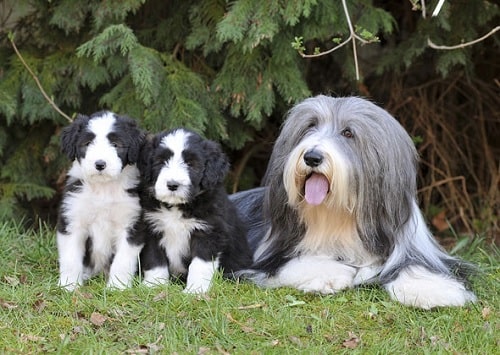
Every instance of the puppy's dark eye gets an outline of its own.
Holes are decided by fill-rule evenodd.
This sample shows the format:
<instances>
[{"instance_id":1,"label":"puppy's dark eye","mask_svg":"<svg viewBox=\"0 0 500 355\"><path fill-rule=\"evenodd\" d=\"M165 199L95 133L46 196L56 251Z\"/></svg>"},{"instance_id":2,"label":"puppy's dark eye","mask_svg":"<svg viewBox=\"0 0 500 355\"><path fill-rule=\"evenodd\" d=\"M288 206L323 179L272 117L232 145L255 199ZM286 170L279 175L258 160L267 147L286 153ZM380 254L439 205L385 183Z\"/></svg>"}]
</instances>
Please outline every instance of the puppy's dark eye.
<instances>
[{"instance_id":1,"label":"puppy's dark eye","mask_svg":"<svg viewBox=\"0 0 500 355\"><path fill-rule=\"evenodd\" d=\"M350 128L346 128L341 131L341 135L345 137L345 138L349 138L350 139L354 138L354 135Z\"/></svg>"}]
</instances>

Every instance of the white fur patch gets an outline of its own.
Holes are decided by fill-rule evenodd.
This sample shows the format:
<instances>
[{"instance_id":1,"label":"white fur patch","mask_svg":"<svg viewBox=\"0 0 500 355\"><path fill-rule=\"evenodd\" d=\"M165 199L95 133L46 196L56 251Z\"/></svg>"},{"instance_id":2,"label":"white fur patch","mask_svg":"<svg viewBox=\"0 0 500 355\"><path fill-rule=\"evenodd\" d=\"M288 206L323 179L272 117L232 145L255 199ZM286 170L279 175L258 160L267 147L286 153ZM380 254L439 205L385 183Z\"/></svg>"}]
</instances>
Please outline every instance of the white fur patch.
<instances>
[{"instance_id":1,"label":"white fur patch","mask_svg":"<svg viewBox=\"0 0 500 355\"><path fill-rule=\"evenodd\" d=\"M81 161L81 170L84 179L88 181L94 180L99 181L108 181L116 178L121 174L122 168L122 162L117 153L116 149L109 140L107 136L113 130L113 126L116 120L111 113L105 113L103 116L97 117L89 121L88 129L95 134L95 138L89 144L86 151L85 156ZM105 168L101 170L96 169L96 162L105 163Z\"/></svg>"},{"instance_id":2,"label":"white fur patch","mask_svg":"<svg viewBox=\"0 0 500 355\"><path fill-rule=\"evenodd\" d=\"M197 257L194 257L189 266L187 281L186 286L184 290L185 293L196 294L200 294L205 293L209 290L212 280L213 276L217 269L219 265L218 257L215 261L205 261Z\"/></svg>"},{"instance_id":3,"label":"white fur patch","mask_svg":"<svg viewBox=\"0 0 500 355\"><path fill-rule=\"evenodd\" d=\"M184 203L188 200L191 183L188 165L183 161L182 153L186 147L187 139L191 134L183 130L178 130L162 138L160 145L169 149L173 154L161 170L157 178L155 185L155 197L160 201L174 205ZM176 185L175 189L172 188Z\"/></svg>"},{"instance_id":4,"label":"white fur patch","mask_svg":"<svg viewBox=\"0 0 500 355\"><path fill-rule=\"evenodd\" d=\"M169 260L169 270L171 275L178 276L187 272L182 259L188 256L190 251L189 246L191 233L196 229L202 230L207 228L206 224L202 221L194 219L187 219L182 216L182 211L175 207L168 209L162 207L159 211L147 212L145 215L146 220L153 226L155 231L162 234L160 244L166 253Z\"/></svg>"},{"instance_id":5,"label":"white fur patch","mask_svg":"<svg viewBox=\"0 0 500 355\"><path fill-rule=\"evenodd\" d=\"M310 255L295 257L283 266L275 276L264 280L264 286L273 287L291 287L296 288L305 292L314 292L324 294L331 294L353 286L353 284L357 269L353 267L340 263L329 256L315 256Z\"/></svg>"},{"instance_id":6,"label":"white fur patch","mask_svg":"<svg viewBox=\"0 0 500 355\"><path fill-rule=\"evenodd\" d=\"M465 288L463 284L458 281L440 274L433 273L421 266L411 266L400 272L399 276L393 281L384 286L392 298L406 305L428 309L443 306L462 306L468 302L472 302L476 301L476 296Z\"/></svg>"},{"instance_id":7,"label":"white fur patch","mask_svg":"<svg viewBox=\"0 0 500 355\"><path fill-rule=\"evenodd\" d=\"M143 281L146 286L154 286L163 284L167 284L169 281L169 271L167 266L159 266L161 267L156 267L152 269L148 270L144 272L144 279Z\"/></svg>"},{"instance_id":8,"label":"white fur patch","mask_svg":"<svg viewBox=\"0 0 500 355\"><path fill-rule=\"evenodd\" d=\"M127 236L123 236L120 240L111 266L107 286L111 288L124 289L132 285L132 281L137 269L140 251L142 250L142 245L132 245L126 240Z\"/></svg>"}]
</instances>

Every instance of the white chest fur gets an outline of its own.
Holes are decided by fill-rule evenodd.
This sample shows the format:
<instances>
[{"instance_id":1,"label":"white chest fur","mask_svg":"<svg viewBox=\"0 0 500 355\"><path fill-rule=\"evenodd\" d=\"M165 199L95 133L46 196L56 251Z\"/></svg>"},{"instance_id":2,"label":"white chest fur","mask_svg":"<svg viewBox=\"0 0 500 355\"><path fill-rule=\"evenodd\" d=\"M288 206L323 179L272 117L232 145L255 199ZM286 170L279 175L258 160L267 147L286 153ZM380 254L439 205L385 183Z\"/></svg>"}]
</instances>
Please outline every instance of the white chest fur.
<instances>
[{"instance_id":1,"label":"white chest fur","mask_svg":"<svg viewBox=\"0 0 500 355\"><path fill-rule=\"evenodd\" d=\"M175 207L169 209L163 208L156 211L146 213L145 217L148 222L152 225L155 232L161 233L162 237L160 241L160 245L164 250L169 260L169 273L177 276L182 274L186 274L187 270L182 260L190 256L190 242L192 232L197 229L203 230L208 227L204 222L193 218L184 218L181 211Z\"/></svg>"},{"instance_id":2,"label":"white chest fur","mask_svg":"<svg viewBox=\"0 0 500 355\"><path fill-rule=\"evenodd\" d=\"M62 207L68 222L67 231L78 240L85 240L88 236L92 237L93 250L92 257L96 271L108 265L110 255L114 254L115 249L120 240L128 236L127 230L132 227L139 217L140 213L140 205L138 197L129 194L126 190L134 186L137 180L137 169L133 167L126 167L122 179L92 184L84 182L80 189L76 192L69 193L64 199Z\"/></svg>"}]
</instances>

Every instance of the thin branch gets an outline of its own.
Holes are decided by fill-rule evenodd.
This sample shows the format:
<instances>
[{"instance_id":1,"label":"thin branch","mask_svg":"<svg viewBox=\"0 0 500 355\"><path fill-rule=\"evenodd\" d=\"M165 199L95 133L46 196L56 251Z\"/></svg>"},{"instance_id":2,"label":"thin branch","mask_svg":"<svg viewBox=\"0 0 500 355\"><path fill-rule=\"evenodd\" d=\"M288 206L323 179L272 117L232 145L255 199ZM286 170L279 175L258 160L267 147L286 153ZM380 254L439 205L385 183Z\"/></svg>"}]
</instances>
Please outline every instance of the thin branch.
<instances>
[{"instance_id":1,"label":"thin branch","mask_svg":"<svg viewBox=\"0 0 500 355\"><path fill-rule=\"evenodd\" d=\"M440 12L443 5L445 1L446 0L439 0L439 1L431 16L434 17L438 16L439 12Z\"/></svg>"},{"instance_id":2,"label":"thin branch","mask_svg":"<svg viewBox=\"0 0 500 355\"><path fill-rule=\"evenodd\" d=\"M348 43L352 41L353 43L353 54L355 63L356 79L358 82L360 77L359 72L359 68L357 56L356 39L360 41L361 43L366 44L370 43L373 41L368 41L362 38L356 34L350 18L350 15L347 7L346 0L342 0L342 4L343 6L346 19L349 29L350 34L348 38L343 42L326 51L320 53L312 54L305 54L302 52L298 53L304 58L314 58L326 55L333 52L338 49L339 49Z\"/></svg>"},{"instance_id":3,"label":"thin branch","mask_svg":"<svg viewBox=\"0 0 500 355\"><path fill-rule=\"evenodd\" d=\"M428 42L429 47L434 48L432 49L449 50L458 49L466 47L475 44L484 40L495 33L499 30L500 30L500 26L497 26L485 35L472 41L464 43L457 45L451 46L437 45L434 43L428 38L427 42Z\"/></svg>"},{"instance_id":4,"label":"thin branch","mask_svg":"<svg viewBox=\"0 0 500 355\"><path fill-rule=\"evenodd\" d=\"M43 88L38 78L28 65L20 53L15 43L13 38L14 36L13 34L9 34L8 38L16 54L24 66L28 71L35 81L39 89L44 97L54 109L71 123L73 120L58 107L55 103L48 95Z\"/></svg>"}]
</instances>

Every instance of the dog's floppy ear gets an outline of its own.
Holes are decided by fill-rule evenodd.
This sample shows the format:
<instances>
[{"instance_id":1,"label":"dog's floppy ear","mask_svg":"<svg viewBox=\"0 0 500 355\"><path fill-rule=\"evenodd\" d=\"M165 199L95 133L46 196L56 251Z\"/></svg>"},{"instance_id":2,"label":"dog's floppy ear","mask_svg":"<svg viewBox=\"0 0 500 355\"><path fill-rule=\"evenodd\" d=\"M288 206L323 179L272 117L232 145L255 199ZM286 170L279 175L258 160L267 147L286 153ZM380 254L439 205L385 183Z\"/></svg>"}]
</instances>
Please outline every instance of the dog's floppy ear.
<instances>
[{"instance_id":1,"label":"dog's floppy ear","mask_svg":"<svg viewBox=\"0 0 500 355\"><path fill-rule=\"evenodd\" d=\"M151 133L146 133L144 137L143 143L141 147L139 157L137 161L137 165L140 171L142 177L144 181L150 183L152 179L152 163L154 151L158 143L158 136Z\"/></svg>"},{"instance_id":2,"label":"dog's floppy ear","mask_svg":"<svg viewBox=\"0 0 500 355\"><path fill-rule=\"evenodd\" d=\"M138 162L140 155L142 146L144 145L145 139L145 134L137 125L136 121L132 119L127 119L125 122L129 137L129 146L127 152L127 164L134 164Z\"/></svg>"},{"instance_id":3,"label":"dog's floppy ear","mask_svg":"<svg viewBox=\"0 0 500 355\"><path fill-rule=\"evenodd\" d=\"M205 162L205 167L203 175L201 182L201 189L210 189L215 187L223 182L229 169L229 162L227 157L218 143L208 140L203 141L203 148L205 152L206 161Z\"/></svg>"},{"instance_id":4,"label":"dog's floppy ear","mask_svg":"<svg viewBox=\"0 0 500 355\"><path fill-rule=\"evenodd\" d=\"M63 129L61 135L61 151L68 156L69 160L74 160L77 155L77 144L76 144L78 137L83 130L87 125L90 118L84 115L78 114L74 121L68 126Z\"/></svg>"}]
</instances>

